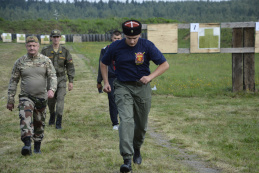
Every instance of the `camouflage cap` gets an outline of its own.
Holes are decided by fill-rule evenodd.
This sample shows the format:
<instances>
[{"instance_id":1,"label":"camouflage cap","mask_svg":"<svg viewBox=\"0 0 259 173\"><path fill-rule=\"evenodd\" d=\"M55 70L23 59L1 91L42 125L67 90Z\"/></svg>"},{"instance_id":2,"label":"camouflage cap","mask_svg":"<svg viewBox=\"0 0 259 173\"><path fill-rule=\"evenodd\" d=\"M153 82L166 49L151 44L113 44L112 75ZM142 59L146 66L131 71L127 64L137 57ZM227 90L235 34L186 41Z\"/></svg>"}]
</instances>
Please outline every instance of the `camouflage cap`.
<instances>
[{"instance_id":1,"label":"camouflage cap","mask_svg":"<svg viewBox=\"0 0 259 173\"><path fill-rule=\"evenodd\" d=\"M32 42L39 43L39 41L37 37L35 36L28 36L26 39L26 43Z\"/></svg>"},{"instance_id":2,"label":"camouflage cap","mask_svg":"<svg viewBox=\"0 0 259 173\"><path fill-rule=\"evenodd\" d=\"M50 35L51 37L56 36L61 36L61 32L58 30L56 29L52 31Z\"/></svg>"}]
</instances>

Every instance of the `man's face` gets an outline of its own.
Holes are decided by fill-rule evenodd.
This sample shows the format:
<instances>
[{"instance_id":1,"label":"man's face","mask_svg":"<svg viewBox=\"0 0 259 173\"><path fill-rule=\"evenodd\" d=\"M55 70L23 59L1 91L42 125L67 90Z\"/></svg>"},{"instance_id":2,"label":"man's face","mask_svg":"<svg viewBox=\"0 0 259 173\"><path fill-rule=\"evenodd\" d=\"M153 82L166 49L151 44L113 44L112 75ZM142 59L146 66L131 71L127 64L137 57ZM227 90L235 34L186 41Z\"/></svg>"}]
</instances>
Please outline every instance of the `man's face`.
<instances>
[{"instance_id":1,"label":"man's face","mask_svg":"<svg viewBox=\"0 0 259 173\"><path fill-rule=\"evenodd\" d=\"M26 44L27 53L31 55L37 55L39 48L39 43L34 42L30 42Z\"/></svg>"},{"instance_id":2,"label":"man's face","mask_svg":"<svg viewBox=\"0 0 259 173\"><path fill-rule=\"evenodd\" d=\"M113 42L117 40L121 40L122 38L122 36L121 35L115 36L117 35L113 35L111 39L112 41Z\"/></svg>"},{"instance_id":3,"label":"man's face","mask_svg":"<svg viewBox=\"0 0 259 173\"><path fill-rule=\"evenodd\" d=\"M62 36L52 36L51 39L54 45L58 45L60 41L61 37Z\"/></svg>"},{"instance_id":4,"label":"man's face","mask_svg":"<svg viewBox=\"0 0 259 173\"><path fill-rule=\"evenodd\" d=\"M134 47L137 43L140 37L140 33L139 35L133 36L129 36L125 35L126 39L126 44L132 47Z\"/></svg>"}]
</instances>

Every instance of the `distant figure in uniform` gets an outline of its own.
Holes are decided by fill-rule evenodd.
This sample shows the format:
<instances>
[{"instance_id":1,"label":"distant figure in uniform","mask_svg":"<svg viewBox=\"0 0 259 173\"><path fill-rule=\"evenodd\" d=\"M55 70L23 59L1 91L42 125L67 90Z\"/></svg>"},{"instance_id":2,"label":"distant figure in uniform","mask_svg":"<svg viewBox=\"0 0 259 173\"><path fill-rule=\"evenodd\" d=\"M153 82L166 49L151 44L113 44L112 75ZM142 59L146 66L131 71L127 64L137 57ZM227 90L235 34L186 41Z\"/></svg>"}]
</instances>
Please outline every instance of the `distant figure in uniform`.
<instances>
[{"instance_id":1,"label":"distant figure in uniform","mask_svg":"<svg viewBox=\"0 0 259 173\"><path fill-rule=\"evenodd\" d=\"M147 128L148 116L151 105L151 89L150 84L151 80L165 72L169 67L169 65L162 53L158 50L154 44L148 40L140 38L142 24L138 21L134 20L127 20L122 25L123 33L125 34L125 38L119 41L113 42L109 47L102 59L100 64L102 75L104 82L104 92L111 92L111 86L108 79L108 72L107 67L115 60L116 78L114 82L114 89L115 101L118 109L120 120L119 132L120 144L120 153L124 160L124 164L120 168L120 172L129 172L132 170L131 163L132 155L134 164L142 164L142 158L140 152L141 145L143 144ZM149 67L151 60L158 66L151 74Z\"/></svg>"},{"instance_id":2,"label":"distant figure in uniform","mask_svg":"<svg viewBox=\"0 0 259 173\"><path fill-rule=\"evenodd\" d=\"M111 86L111 92L108 93L109 107L110 118L112 122L113 130L118 130L119 125L118 120L118 112L117 107L115 103L114 95L113 82L115 79L116 78L115 73L115 62L114 62L108 66L108 79ZM101 92L103 87L101 83L103 79L102 78L101 72L100 69L100 63L98 67L97 86L97 87L100 93ZM111 38L112 42L117 41L115 40L120 40L122 39L121 32L116 30L112 33ZM100 62L102 58L109 46L109 45L101 49L100 57L99 58L99 62Z\"/></svg>"},{"instance_id":3,"label":"distant figure in uniform","mask_svg":"<svg viewBox=\"0 0 259 173\"><path fill-rule=\"evenodd\" d=\"M49 58L39 53L38 52L40 46L37 37L33 36L28 36L26 39L26 45L27 53L16 61L13 67L12 74L9 84L8 89L8 99L7 108L11 111L14 109L15 97L18 84L21 77L21 91L19 95L19 111L21 134L21 139L24 143L24 147L22 149L21 154L25 156L27 155L31 155L31 137L34 141L34 153L41 153L40 147L44 136L44 131L46 114L47 98L53 98L57 87L57 80L55 68ZM47 92L47 78L49 81L49 89Z\"/></svg>"},{"instance_id":4,"label":"distant figure in uniform","mask_svg":"<svg viewBox=\"0 0 259 173\"><path fill-rule=\"evenodd\" d=\"M73 80L75 75L75 71L73 62L72 57L68 49L67 49L63 46L60 45L61 36L61 32L58 30L53 30L51 33L50 37L52 41L52 45L43 48L41 52L44 55L49 57L53 64L55 68L57 77L57 90L55 94L54 98L48 99L48 105L50 114L49 125L54 125L56 119L56 129L62 129L62 121L64 106L64 100L66 93L66 84L67 80L66 75L67 73L68 79L68 89L70 92L73 88Z\"/></svg>"}]
</instances>

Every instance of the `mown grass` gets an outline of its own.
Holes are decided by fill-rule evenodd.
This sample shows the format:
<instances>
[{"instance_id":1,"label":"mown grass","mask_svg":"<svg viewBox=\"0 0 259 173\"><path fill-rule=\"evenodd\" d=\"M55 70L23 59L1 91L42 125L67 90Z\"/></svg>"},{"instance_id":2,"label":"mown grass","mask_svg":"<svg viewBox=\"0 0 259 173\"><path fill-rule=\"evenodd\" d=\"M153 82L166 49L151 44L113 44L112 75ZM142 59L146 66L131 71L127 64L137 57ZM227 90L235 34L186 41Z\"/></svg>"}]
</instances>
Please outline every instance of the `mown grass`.
<instances>
[{"instance_id":1,"label":"mown grass","mask_svg":"<svg viewBox=\"0 0 259 173\"><path fill-rule=\"evenodd\" d=\"M173 145L178 144L191 151L198 153L208 160L214 163L219 167L224 168L224 172L258 172L258 164L259 138L258 134L259 130L258 107L258 100L256 97L252 98L241 97L237 98L218 96L214 98L198 97L193 97L189 98L183 97L168 97L160 95L153 96L152 118L159 127L159 132L167 135Z\"/></svg>"},{"instance_id":2,"label":"mown grass","mask_svg":"<svg viewBox=\"0 0 259 173\"><path fill-rule=\"evenodd\" d=\"M232 54L225 54L215 53L213 54L164 54L167 60L171 66L169 70L160 77L153 80L151 84L152 86L156 86L157 90L153 94L168 94L176 96L184 96L188 97L193 96L209 96L213 97L219 95L224 95L235 96L236 94L231 92L232 90ZM73 43L75 44L67 43L72 45L75 51L80 52L88 57L89 61L88 60L89 65L96 69L98 65L99 52L101 48L109 44L109 42L95 42L91 43ZM259 64L255 63L255 85L257 91L259 88ZM259 59L259 54L255 54L255 62ZM157 67L151 62L151 69L153 70Z\"/></svg>"},{"instance_id":3,"label":"mown grass","mask_svg":"<svg viewBox=\"0 0 259 173\"><path fill-rule=\"evenodd\" d=\"M148 131L146 139L142 149L143 163L140 167L133 165L134 172L164 172L198 172L194 169L190 169L184 162L184 158L176 148L184 149L187 153L197 155L199 159L204 161L209 165L220 168L224 172L259 172L258 162L259 158L259 119L258 114L259 110L258 93L231 93L231 54L226 54L167 54L166 56L171 68L163 75L152 81L151 85L156 85L157 90L153 92L149 126L153 128L155 132L164 136L170 143L172 148L165 147L156 143L158 139L153 139ZM118 172L122 160L118 150L118 134L112 128L109 117L107 98L106 94L98 94L96 87L96 79L99 54L102 47L107 46L108 42L96 42L92 43L69 43L65 45L72 48L71 53L85 55L87 59L75 57L76 75L73 92L67 92L64 114L63 130L57 131L54 127L46 126L45 137L42 147L42 154L24 158L19 152L23 144L20 140L19 121L17 109L12 112L5 110L7 87L14 61L26 52L24 45L12 43L0 43L1 50L0 55L2 61L1 66L1 103L0 111L1 115L0 128L1 132L0 149L0 169L4 172ZM258 91L258 53L255 60L256 80L256 88ZM156 68L152 64L152 69Z\"/></svg>"},{"instance_id":4,"label":"mown grass","mask_svg":"<svg viewBox=\"0 0 259 173\"><path fill-rule=\"evenodd\" d=\"M0 43L1 51L0 53L1 61L6 63L1 65L1 70L3 70L0 75L2 79L0 83L3 87L1 91L1 97L0 101L2 106L0 107L1 117L0 128L1 132L0 139L0 156L1 160L0 165L1 172L80 172L84 173L115 172L119 172L119 168L123 161L119 153L118 132L113 130L108 111L107 95L98 93L96 87L96 79L86 59L78 57L74 53L74 61L76 69L76 76L74 82L74 89L66 95L63 123L63 130L57 130L52 126L45 125L45 137L42 143L42 155L36 155L34 154L30 157L24 157L20 154L23 144L20 139L19 120L17 105L18 100L16 96L15 110L11 112L6 109L7 93L7 88L13 64L18 57L22 56L25 52L24 44L18 44L12 43L8 44ZM134 172L169 172L189 172L191 169L186 165L182 164L173 156L179 152L176 150L170 150L162 147L156 144L152 138L148 137L145 142L143 157L146 159L140 167L133 165ZM48 121L49 115L47 115L46 124ZM157 161L158 157L161 163ZM100 50L98 47L98 55Z\"/></svg>"},{"instance_id":5,"label":"mown grass","mask_svg":"<svg viewBox=\"0 0 259 173\"><path fill-rule=\"evenodd\" d=\"M232 93L232 61L231 54L165 54L171 68L161 76L152 81L152 86L156 85L157 90L153 92L153 98L151 114L151 119L155 121L160 127L158 131L167 135L172 144L179 144L196 153L203 155L207 160L215 163L226 171L254 172L258 172L259 146L259 125L258 108L259 66L257 62L259 58L258 54L255 55L255 82L256 92L252 93L241 92L239 93ZM96 67L98 60L97 50L92 48L93 45L102 47L102 43L87 43L83 44L73 44L74 47L89 58L89 63ZM154 70L156 67L153 63L150 69Z\"/></svg>"}]
</instances>

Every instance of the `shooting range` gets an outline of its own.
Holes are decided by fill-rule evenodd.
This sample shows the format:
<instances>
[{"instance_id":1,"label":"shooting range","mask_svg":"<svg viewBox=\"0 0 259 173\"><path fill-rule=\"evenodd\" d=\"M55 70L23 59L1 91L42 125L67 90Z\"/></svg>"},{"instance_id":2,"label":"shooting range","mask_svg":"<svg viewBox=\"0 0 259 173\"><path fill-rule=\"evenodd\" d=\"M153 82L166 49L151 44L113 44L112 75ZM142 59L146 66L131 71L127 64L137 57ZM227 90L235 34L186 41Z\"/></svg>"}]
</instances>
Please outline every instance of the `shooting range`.
<instances>
[{"instance_id":1,"label":"shooting range","mask_svg":"<svg viewBox=\"0 0 259 173\"><path fill-rule=\"evenodd\" d=\"M148 24L147 27L147 35L148 39L154 43L162 53L177 53L178 49L178 25L176 24Z\"/></svg>"},{"instance_id":2,"label":"shooting range","mask_svg":"<svg viewBox=\"0 0 259 173\"><path fill-rule=\"evenodd\" d=\"M12 42L12 34L10 33L4 33L1 35L3 42Z\"/></svg>"},{"instance_id":3,"label":"shooting range","mask_svg":"<svg viewBox=\"0 0 259 173\"><path fill-rule=\"evenodd\" d=\"M61 35L60 44L65 44L66 42L66 36L65 35Z\"/></svg>"},{"instance_id":4,"label":"shooting range","mask_svg":"<svg viewBox=\"0 0 259 173\"><path fill-rule=\"evenodd\" d=\"M25 41L26 35L24 34L16 34L17 39L17 43L25 43Z\"/></svg>"},{"instance_id":5,"label":"shooting range","mask_svg":"<svg viewBox=\"0 0 259 173\"><path fill-rule=\"evenodd\" d=\"M73 42L78 42L78 43L82 42L82 37L80 36L73 36Z\"/></svg>"},{"instance_id":6,"label":"shooting range","mask_svg":"<svg viewBox=\"0 0 259 173\"><path fill-rule=\"evenodd\" d=\"M190 26L190 46L191 44L190 52L193 53L213 53L220 52L220 24L208 23L201 24L197 23L191 23Z\"/></svg>"},{"instance_id":7,"label":"shooting range","mask_svg":"<svg viewBox=\"0 0 259 173\"><path fill-rule=\"evenodd\" d=\"M256 22L255 33L255 53L259 53L259 22Z\"/></svg>"},{"instance_id":8,"label":"shooting range","mask_svg":"<svg viewBox=\"0 0 259 173\"><path fill-rule=\"evenodd\" d=\"M50 40L49 35L41 35L41 44L50 44Z\"/></svg>"}]
</instances>

